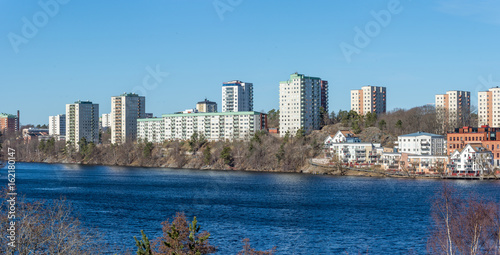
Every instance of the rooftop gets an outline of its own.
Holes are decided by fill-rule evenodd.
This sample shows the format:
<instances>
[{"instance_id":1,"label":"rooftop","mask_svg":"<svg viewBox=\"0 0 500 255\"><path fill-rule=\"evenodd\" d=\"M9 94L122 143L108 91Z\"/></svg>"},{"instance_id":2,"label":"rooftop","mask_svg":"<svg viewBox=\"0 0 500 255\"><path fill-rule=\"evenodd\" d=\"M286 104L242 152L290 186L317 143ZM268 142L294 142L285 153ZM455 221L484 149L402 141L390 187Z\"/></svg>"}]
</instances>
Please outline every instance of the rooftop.
<instances>
[{"instance_id":1,"label":"rooftop","mask_svg":"<svg viewBox=\"0 0 500 255\"><path fill-rule=\"evenodd\" d=\"M0 118L17 118L17 115L10 114L4 113L0 113Z\"/></svg>"},{"instance_id":2,"label":"rooftop","mask_svg":"<svg viewBox=\"0 0 500 255\"><path fill-rule=\"evenodd\" d=\"M279 83L286 83L296 78L309 79L321 80L322 79L318 77L306 76L304 74L300 74L296 72L290 75L290 79L287 81L282 81Z\"/></svg>"},{"instance_id":3,"label":"rooftop","mask_svg":"<svg viewBox=\"0 0 500 255\"><path fill-rule=\"evenodd\" d=\"M161 121L164 119L162 118L145 118L141 119L137 119L137 121L141 122L142 121Z\"/></svg>"},{"instance_id":4,"label":"rooftop","mask_svg":"<svg viewBox=\"0 0 500 255\"><path fill-rule=\"evenodd\" d=\"M251 83L239 81L240 80L232 80L234 81L225 82L224 81L223 86L241 86L243 84L251 84Z\"/></svg>"},{"instance_id":5,"label":"rooftop","mask_svg":"<svg viewBox=\"0 0 500 255\"><path fill-rule=\"evenodd\" d=\"M252 111L248 111L246 112L224 112L196 113L189 113L185 114L181 113L177 114L163 114L162 117L178 117L183 116L181 117L190 116L215 116L234 115L256 115L263 114L263 113Z\"/></svg>"},{"instance_id":6,"label":"rooftop","mask_svg":"<svg viewBox=\"0 0 500 255\"><path fill-rule=\"evenodd\" d=\"M200 104L204 104L202 103L212 104L216 104L216 102L207 100L206 98L204 101L201 101L197 103Z\"/></svg>"},{"instance_id":7,"label":"rooftop","mask_svg":"<svg viewBox=\"0 0 500 255\"><path fill-rule=\"evenodd\" d=\"M490 151L490 150L486 148L480 143L471 143L466 145L472 146L470 147L476 152L483 152Z\"/></svg>"},{"instance_id":8,"label":"rooftop","mask_svg":"<svg viewBox=\"0 0 500 255\"><path fill-rule=\"evenodd\" d=\"M421 131L409 134L401 135L398 137L411 137L424 136L439 137L443 138L445 136L430 133L424 132L419 132Z\"/></svg>"},{"instance_id":9,"label":"rooftop","mask_svg":"<svg viewBox=\"0 0 500 255\"><path fill-rule=\"evenodd\" d=\"M92 104L92 102L87 100L88 101L77 100L79 101L75 101L75 104Z\"/></svg>"},{"instance_id":10,"label":"rooftop","mask_svg":"<svg viewBox=\"0 0 500 255\"><path fill-rule=\"evenodd\" d=\"M123 93L119 96L132 97L138 97L139 95L135 93L127 93L125 92Z\"/></svg>"}]
</instances>

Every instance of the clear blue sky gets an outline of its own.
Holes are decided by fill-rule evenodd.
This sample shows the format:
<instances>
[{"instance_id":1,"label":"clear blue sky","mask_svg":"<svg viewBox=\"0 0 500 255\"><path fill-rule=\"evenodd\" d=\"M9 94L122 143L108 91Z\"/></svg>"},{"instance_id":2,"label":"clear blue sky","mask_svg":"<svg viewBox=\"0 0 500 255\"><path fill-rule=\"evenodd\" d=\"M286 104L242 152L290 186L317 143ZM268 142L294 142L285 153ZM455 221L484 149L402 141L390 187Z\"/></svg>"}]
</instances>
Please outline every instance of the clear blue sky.
<instances>
[{"instance_id":1,"label":"clear blue sky","mask_svg":"<svg viewBox=\"0 0 500 255\"><path fill-rule=\"evenodd\" d=\"M386 25L373 25L377 20L370 12L388 11L393 1L294 1L228 0L184 1L71 1L46 10L36 1L0 0L0 83L1 89L0 112L14 113L17 109L21 110L21 124L48 124L48 116L64 113L66 104L81 99L100 103L100 113L110 113L110 96L132 91L138 86L146 89L146 111L158 115L195 107L195 103L206 98L221 103L221 82L237 79L254 83L254 102L256 111L278 108L279 81L286 80L293 71L320 77L330 82L330 111L350 108L350 90L366 85L387 86L388 110L418 106L434 102L434 94L456 89L472 91L472 104L477 104L477 92L500 83L500 2L491 0L397 1L399 5ZM340 47L342 43L355 46L356 26L364 31L367 25L372 28L370 41L364 45L347 61ZM154 87L155 80L151 78L145 86L142 81L149 75L147 66L168 74L159 77L161 81ZM26 19L39 28L35 34L25 23Z\"/></svg>"}]
</instances>

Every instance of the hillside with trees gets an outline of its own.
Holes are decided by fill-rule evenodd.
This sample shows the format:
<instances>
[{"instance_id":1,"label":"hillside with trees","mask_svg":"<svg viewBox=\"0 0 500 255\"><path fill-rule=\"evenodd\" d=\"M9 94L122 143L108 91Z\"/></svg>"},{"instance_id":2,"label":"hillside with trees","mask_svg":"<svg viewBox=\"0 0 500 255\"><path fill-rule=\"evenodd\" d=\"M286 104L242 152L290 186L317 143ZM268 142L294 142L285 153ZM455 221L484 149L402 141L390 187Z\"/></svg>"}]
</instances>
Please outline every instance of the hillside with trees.
<instances>
[{"instance_id":1,"label":"hillside with trees","mask_svg":"<svg viewBox=\"0 0 500 255\"><path fill-rule=\"evenodd\" d=\"M224 169L270 171L299 172L307 166L309 158L321 156L322 152L322 143L327 136L335 134L339 130L351 130L359 136L362 141L378 143L391 148L398 135L420 131L439 134L443 134L442 125L436 118L436 112L433 106L426 105L409 109L397 109L379 116L373 113L369 113L363 116L359 115L354 111L341 111L329 114L323 113L322 120L324 125L321 129L305 135L302 129L295 134L279 137L263 131L258 132L247 141L237 141L229 142L225 141L211 142L196 133L187 141L166 141L160 144L143 141L118 145L109 144L109 132L100 133L102 144L95 144L81 139L78 150L71 146L66 146L65 142L52 139L45 141L32 140L28 141L23 140L19 135L7 134L1 137L3 143L16 148L18 160L29 162L71 163L133 166L214 169ZM271 126L277 126L279 121L279 111L273 110L269 111L268 119Z\"/></svg>"}]
</instances>

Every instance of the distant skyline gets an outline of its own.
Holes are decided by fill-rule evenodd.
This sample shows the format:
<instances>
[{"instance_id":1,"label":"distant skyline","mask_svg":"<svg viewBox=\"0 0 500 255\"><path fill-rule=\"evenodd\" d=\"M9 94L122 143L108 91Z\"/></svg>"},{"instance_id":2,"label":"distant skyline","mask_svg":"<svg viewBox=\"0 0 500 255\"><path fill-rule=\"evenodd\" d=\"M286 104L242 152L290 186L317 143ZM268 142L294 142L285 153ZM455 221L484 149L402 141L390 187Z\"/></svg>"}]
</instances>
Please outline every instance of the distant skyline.
<instances>
[{"instance_id":1,"label":"distant skyline","mask_svg":"<svg viewBox=\"0 0 500 255\"><path fill-rule=\"evenodd\" d=\"M221 105L222 82L234 80L254 83L254 111L279 109L279 82L287 79L295 72L329 81L329 111L350 110L350 90L370 85L387 87L387 110L433 104L435 94L443 94L448 90L465 90L471 92L472 105L477 106L477 92L500 85L499 16L500 2L489 0L474 1L470 0L412 1L408 0L344 1L312 1L210 0L193 2L185 1L129 1L117 2L54 0L28 1L0 1L0 59L2 98L0 102L0 111L13 114L21 110L21 124L48 124L48 116L65 113L65 105L80 100L89 100L99 105L100 114L111 112L111 97L127 92L136 92L146 97L146 111L158 116L195 107L197 102L206 98Z\"/></svg>"}]
</instances>

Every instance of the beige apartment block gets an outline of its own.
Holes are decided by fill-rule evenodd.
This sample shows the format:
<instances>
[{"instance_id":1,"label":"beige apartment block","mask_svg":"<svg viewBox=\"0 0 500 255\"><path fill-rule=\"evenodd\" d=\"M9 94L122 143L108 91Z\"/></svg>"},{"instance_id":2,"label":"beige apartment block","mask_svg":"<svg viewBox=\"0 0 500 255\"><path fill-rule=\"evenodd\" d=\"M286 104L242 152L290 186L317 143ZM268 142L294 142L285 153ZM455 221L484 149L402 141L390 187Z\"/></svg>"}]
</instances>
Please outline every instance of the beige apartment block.
<instances>
[{"instance_id":1,"label":"beige apartment block","mask_svg":"<svg viewBox=\"0 0 500 255\"><path fill-rule=\"evenodd\" d=\"M124 143L127 141L135 141L137 137L137 120L146 117L145 108L145 97L132 93L124 93L123 95L111 97L111 141L113 144L118 143Z\"/></svg>"},{"instance_id":2,"label":"beige apartment block","mask_svg":"<svg viewBox=\"0 0 500 255\"><path fill-rule=\"evenodd\" d=\"M462 126L468 125L470 118L470 91L457 91L447 91L446 94L439 94L435 96L435 103L437 118L439 122L443 124L445 131Z\"/></svg>"},{"instance_id":3,"label":"beige apartment block","mask_svg":"<svg viewBox=\"0 0 500 255\"><path fill-rule=\"evenodd\" d=\"M386 87L370 86L364 86L358 90L351 90L351 110L355 111L360 115L364 115L370 112L375 113L379 115L386 112Z\"/></svg>"},{"instance_id":4,"label":"beige apartment block","mask_svg":"<svg viewBox=\"0 0 500 255\"><path fill-rule=\"evenodd\" d=\"M493 127L500 127L500 88L496 87L495 88L491 88L487 91L482 91L478 92L478 126L487 125Z\"/></svg>"}]
</instances>

